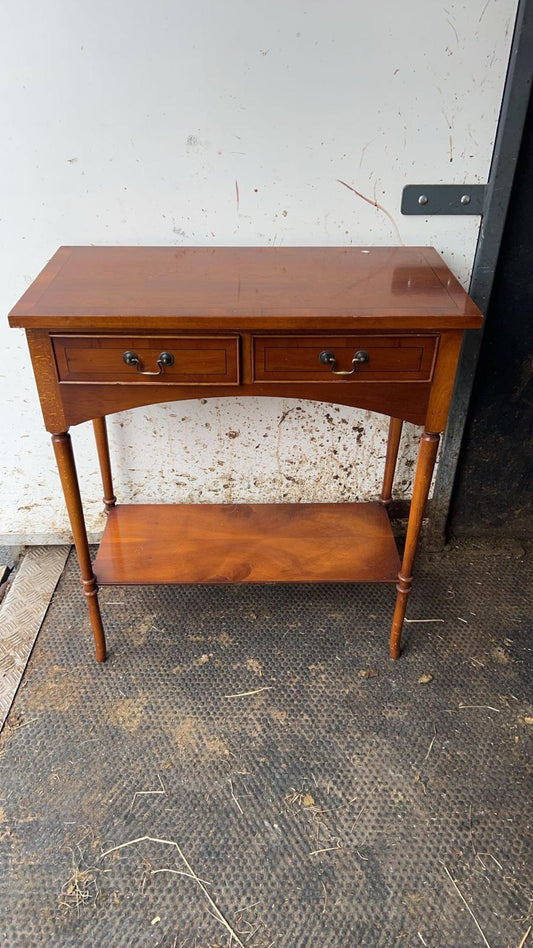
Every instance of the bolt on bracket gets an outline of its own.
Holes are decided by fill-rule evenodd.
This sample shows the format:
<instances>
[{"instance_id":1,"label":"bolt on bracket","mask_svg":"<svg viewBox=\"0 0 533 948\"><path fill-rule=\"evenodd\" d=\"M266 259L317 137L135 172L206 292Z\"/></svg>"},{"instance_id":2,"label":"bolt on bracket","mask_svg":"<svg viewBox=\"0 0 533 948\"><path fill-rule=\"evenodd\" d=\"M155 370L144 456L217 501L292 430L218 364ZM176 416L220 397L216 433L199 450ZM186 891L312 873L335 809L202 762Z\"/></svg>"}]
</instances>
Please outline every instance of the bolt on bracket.
<instances>
[{"instance_id":1,"label":"bolt on bracket","mask_svg":"<svg viewBox=\"0 0 533 948\"><path fill-rule=\"evenodd\" d=\"M402 215L482 215L486 190L486 185L480 184L469 185L441 184L428 184L424 185L408 185L404 187L402 194L401 211Z\"/></svg>"}]
</instances>

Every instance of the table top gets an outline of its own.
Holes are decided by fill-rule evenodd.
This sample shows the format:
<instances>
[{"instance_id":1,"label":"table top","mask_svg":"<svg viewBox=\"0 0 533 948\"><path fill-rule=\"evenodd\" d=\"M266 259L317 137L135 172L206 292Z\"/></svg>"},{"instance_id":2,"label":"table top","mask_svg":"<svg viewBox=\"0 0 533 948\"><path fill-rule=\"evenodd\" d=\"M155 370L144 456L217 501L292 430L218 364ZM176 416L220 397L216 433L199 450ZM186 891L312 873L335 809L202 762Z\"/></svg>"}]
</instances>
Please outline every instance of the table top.
<instances>
[{"instance_id":1,"label":"table top","mask_svg":"<svg viewBox=\"0 0 533 948\"><path fill-rule=\"evenodd\" d=\"M276 329L281 318L284 329L312 328L443 329L479 328L483 317L434 248L416 247L154 247L72 246L59 249L9 314L10 326L70 331L152 329L230 330L248 328Z\"/></svg>"}]
</instances>

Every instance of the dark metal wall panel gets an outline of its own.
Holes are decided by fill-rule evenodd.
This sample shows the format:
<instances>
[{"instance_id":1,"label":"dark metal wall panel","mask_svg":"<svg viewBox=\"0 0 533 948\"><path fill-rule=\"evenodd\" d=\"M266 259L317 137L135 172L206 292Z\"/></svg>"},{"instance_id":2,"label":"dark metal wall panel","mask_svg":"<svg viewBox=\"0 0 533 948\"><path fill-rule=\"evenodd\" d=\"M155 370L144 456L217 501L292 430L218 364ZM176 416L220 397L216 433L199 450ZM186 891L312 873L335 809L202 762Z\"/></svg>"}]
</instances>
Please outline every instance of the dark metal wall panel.
<instances>
[{"instance_id":1,"label":"dark metal wall panel","mask_svg":"<svg viewBox=\"0 0 533 948\"><path fill-rule=\"evenodd\" d=\"M520 0L518 9L502 106L487 189L487 194L470 289L470 293L483 312L487 312L493 286L526 117L533 78L533 0ZM480 332L466 332L447 429L444 438L431 506L426 542L430 549L441 549L444 543L452 495L468 408L483 336Z\"/></svg>"},{"instance_id":2,"label":"dark metal wall panel","mask_svg":"<svg viewBox=\"0 0 533 948\"><path fill-rule=\"evenodd\" d=\"M533 282L533 96L530 101L499 259L494 278L494 283L467 422L451 509L450 530L455 535L495 534L529 538L533 533Z\"/></svg>"}]
</instances>

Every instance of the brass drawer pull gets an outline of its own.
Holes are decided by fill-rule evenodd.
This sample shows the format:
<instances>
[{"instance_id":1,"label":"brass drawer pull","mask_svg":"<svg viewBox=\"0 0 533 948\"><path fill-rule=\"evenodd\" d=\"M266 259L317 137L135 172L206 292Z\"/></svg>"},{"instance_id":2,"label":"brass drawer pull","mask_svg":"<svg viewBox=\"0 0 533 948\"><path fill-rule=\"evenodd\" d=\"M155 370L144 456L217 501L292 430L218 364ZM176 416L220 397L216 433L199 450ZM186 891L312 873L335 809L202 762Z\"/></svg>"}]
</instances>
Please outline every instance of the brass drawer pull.
<instances>
[{"instance_id":1,"label":"brass drawer pull","mask_svg":"<svg viewBox=\"0 0 533 948\"><path fill-rule=\"evenodd\" d=\"M159 376L162 372L164 367L169 367L173 365L175 360L172 353L165 351L161 353L157 361L158 371L147 371L140 368L142 363L138 356L135 352L129 350L123 353L123 360L126 365L135 366L138 373L147 376Z\"/></svg>"},{"instance_id":2,"label":"brass drawer pull","mask_svg":"<svg viewBox=\"0 0 533 948\"><path fill-rule=\"evenodd\" d=\"M352 359L352 364L353 368L350 370L337 370L335 367L337 363L334 353L329 350L323 350L319 356L319 360L322 364L331 366L332 374L343 376L348 376L354 374L358 364L363 364L369 361L370 357L368 352L365 350L358 350L354 355Z\"/></svg>"}]
</instances>

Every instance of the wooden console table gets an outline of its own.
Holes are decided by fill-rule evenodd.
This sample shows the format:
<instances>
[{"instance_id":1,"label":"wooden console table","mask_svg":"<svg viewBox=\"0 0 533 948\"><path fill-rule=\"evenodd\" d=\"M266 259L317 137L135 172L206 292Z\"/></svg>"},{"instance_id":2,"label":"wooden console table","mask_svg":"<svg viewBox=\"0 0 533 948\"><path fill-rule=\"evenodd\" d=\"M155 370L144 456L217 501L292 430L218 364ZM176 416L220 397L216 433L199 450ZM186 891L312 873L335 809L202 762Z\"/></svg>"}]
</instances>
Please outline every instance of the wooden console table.
<instances>
[{"instance_id":1,"label":"wooden console table","mask_svg":"<svg viewBox=\"0 0 533 948\"><path fill-rule=\"evenodd\" d=\"M98 584L289 582L397 582L397 601L391 628L390 652L397 659L414 559L441 431L445 428L463 332L481 326L481 314L433 248L183 248L61 247L8 316L11 326L25 328L46 427L52 440L73 533L99 661L106 660L105 637L98 602ZM232 395L285 396L359 407L391 416L382 495L377 503L238 505L117 505L113 490L105 415L122 410L163 401ZM93 571L69 428L88 419L93 421L108 519ZM402 567L387 516L403 420L423 426Z\"/></svg>"}]
</instances>

